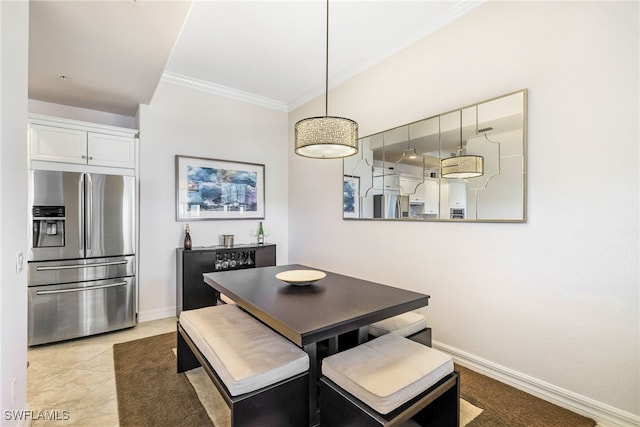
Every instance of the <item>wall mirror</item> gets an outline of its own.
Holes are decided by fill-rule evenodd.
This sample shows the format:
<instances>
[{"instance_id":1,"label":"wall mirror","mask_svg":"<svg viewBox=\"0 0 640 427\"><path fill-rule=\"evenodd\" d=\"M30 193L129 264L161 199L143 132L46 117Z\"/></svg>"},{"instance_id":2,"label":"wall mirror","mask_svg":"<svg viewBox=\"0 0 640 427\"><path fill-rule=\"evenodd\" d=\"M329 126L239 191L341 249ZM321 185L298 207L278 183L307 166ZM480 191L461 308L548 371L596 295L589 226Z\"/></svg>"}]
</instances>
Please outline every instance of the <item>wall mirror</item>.
<instances>
[{"instance_id":1,"label":"wall mirror","mask_svg":"<svg viewBox=\"0 0 640 427\"><path fill-rule=\"evenodd\" d=\"M527 91L525 89L361 138L357 155L343 159L343 218L350 220L466 221L471 222L526 222L526 120Z\"/></svg>"}]
</instances>

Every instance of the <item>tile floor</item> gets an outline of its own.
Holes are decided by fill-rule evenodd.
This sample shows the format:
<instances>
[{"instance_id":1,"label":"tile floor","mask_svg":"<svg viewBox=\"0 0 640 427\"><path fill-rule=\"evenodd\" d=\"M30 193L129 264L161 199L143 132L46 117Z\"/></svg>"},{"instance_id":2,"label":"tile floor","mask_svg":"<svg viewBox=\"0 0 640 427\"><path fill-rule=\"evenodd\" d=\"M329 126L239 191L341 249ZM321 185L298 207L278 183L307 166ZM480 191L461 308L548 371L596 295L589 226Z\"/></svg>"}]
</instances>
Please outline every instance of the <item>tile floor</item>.
<instances>
[{"instance_id":1,"label":"tile floor","mask_svg":"<svg viewBox=\"0 0 640 427\"><path fill-rule=\"evenodd\" d=\"M111 427L119 425L113 361L113 344L169 332L175 331L177 318L172 317L155 321L139 323L136 327L110 333L64 342L33 347L28 350L29 366L27 372L28 392L27 399L31 410L57 414L58 420L47 421L35 419L32 423L33 427L48 426L59 427L76 426Z\"/></svg>"}]
</instances>

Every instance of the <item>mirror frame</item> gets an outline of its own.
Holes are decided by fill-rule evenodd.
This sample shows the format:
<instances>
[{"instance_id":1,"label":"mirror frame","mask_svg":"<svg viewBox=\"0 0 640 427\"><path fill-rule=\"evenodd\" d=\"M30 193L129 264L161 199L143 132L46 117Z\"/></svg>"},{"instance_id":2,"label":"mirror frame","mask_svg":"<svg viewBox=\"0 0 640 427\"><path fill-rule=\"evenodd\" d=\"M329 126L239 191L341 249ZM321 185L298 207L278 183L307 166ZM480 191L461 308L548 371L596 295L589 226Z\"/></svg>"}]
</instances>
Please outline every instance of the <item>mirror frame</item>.
<instances>
[{"instance_id":1,"label":"mirror frame","mask_svg":"<svg viewBox=\"0 0 640 427\"><path fill-rule=\"evenodd\" d=\"M350 221L394 221L427 222L512 223L527 223L527 173L528 113L527 109L528 101L528 90L525 88L449 111L359 138L358 142L359 152L354 156L343 159L343 206L342 219ZM522 218L501 219L503 218L488 219L462 218L441 218L442 206L443 180L452 181L440 176L441 166L436 177L438 185L438 218L414 218L410 217L394 218L361 217L346 212L348 192L354 191L359 195L352 200L354 210L362 212L363 190L360 186L361 176L354 176L351 172L356 168L354 167L349 170L344 166L356 157L364 161L371 170L371 186L367 188L367 192L375 187L373 181L376 177L375 172L376 166L362 157L365 141L370 141L373 137L384 138L385 133L391 136L393 132L400 132L405 130L409 135L407 141L411 146L410 127L431 120L438 120L438 149L441 154L441 148L442 129L441 120L445 116L457 113L461 124L458 130L460 137L460 145L462 150L462 130L464 126L462 120L465 110L474 109L476 119L474 123L476 131L474 137L478 135L478 106L517 94L522 94L522 181L518 183L522 193ZM426 161L422 156L422 181L417 181L416 189L421 185L425 185L427 172ZM501 164L501 157L498 153L498 171ZM392 174L400 178L400 173L394 170ZM383 153L382 168L386 167ZM383 188L376 190L385 193L384 183ZM468 195L473 190L466 189ZM383 168L382 176L386 175ZM487 185L490 179L484 184Z\"/></svg>"}]
</instances>

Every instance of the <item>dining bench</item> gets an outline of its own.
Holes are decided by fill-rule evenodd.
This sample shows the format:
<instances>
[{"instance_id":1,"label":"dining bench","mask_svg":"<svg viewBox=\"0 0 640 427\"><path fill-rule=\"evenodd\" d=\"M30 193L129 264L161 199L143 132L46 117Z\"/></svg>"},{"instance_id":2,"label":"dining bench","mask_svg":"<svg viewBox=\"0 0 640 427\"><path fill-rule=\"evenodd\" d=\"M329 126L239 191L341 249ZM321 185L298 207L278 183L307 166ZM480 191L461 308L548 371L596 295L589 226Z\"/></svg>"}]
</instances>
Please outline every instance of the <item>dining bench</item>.
<instances>
[{"instance_id":1,"label":"dining bench","mask_svg":"<svg viewBox=\"0 0 640 427\"><path fill-rule=\"evenodd\" d=\"M408 338L414 341L430 347L432 346L432 330L427 324L426 316L414 311L411 311L368 325L368 333L370 340L388 333L400 335Z\"/></svg>"},{"instance_id":2,"label":"dining bench","mask_svg":"<svg viewBox=\"0 0 640 427\"><path fill-rule=\"evenodd\" d=\"M224 304L199 309L182 311L177 324L177 373L183 372L202 366L231 411L231 426L236 427L255 427L269 425L298 427L309 424L309 358L306 352L254 318L234 304Z\"/></svg>"},{"instance_id":3,"label":"dining bench","mask_svg":"<svg viewBox=\"0 0 640 427\"><path fill-rule=\"evenodd\" d=\"M345 351L326 357L322 362L322 376L320 380L320 426L343 427L371 427L415 425L441 427L459 427L459 376L449 355L396 334L389 333Z\"/></svg>"}]
</instances>

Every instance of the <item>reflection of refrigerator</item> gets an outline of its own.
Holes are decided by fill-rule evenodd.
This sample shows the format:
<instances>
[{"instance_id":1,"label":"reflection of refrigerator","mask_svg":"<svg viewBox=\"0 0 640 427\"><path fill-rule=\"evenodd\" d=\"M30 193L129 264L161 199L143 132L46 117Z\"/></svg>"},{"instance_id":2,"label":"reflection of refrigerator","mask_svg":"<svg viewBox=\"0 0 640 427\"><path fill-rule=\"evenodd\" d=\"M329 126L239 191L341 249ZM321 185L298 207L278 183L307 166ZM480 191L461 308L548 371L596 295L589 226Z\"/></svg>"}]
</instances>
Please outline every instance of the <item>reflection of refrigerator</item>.
<instances>
[{"instance_id":1,"label":"reflection of refrigerator","mask_svg":"<svg viewBox=\"0 0 640 427\"><path fill-rule=\"evenodd\" d=\"M29 208L31 230L29 234L28 305L28 345L35 345L95 334L134 326L136 321L135 238L135 190L134 177L126 176L35 170L29 174Z\"/></svg>"},{"instance_id":2,"label":"reflection of refrigerator","mask_svg":"<svg viewBox=\"0 0 640 427\"><path fill-rule=\"evenodd\" d=\"M392 194L386 193L379 195L374 195L374 218L409 218L409 195Z\"/></svg>"}]
</instances>

